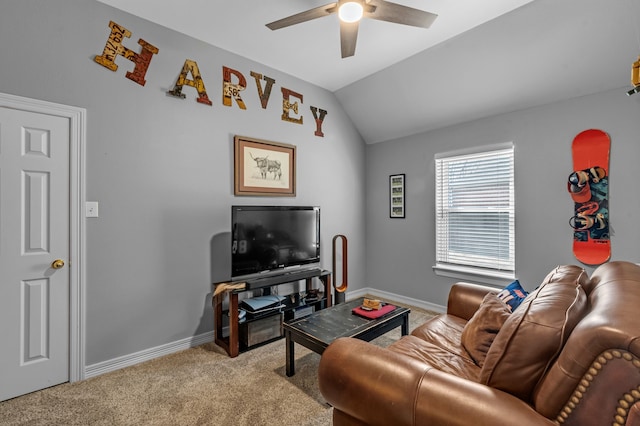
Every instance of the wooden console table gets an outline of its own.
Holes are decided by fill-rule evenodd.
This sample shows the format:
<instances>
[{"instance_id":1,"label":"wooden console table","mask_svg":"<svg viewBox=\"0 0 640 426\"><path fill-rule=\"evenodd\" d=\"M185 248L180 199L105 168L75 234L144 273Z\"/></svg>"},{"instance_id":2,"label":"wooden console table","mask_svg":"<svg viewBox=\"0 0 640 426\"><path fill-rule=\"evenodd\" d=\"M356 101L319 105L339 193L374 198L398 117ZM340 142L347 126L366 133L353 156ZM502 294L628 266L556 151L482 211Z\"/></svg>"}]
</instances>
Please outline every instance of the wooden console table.
<instances>
[{"instance_id":1,"label":"wooden console table","mask_svg":"<svg viewBox=\"0 0 640 426\"><path fill-rule=\"evenodd\" d=\"M228 353L230 357L236 357L239 353L239 324L238 301L238 294L243 292L266 288L278 285L302 280L306 280L306 291L312 290L312 279L318 277L324 285L324 289L326 308L332 305L332 296L331 271L317 269L319 270L307 270L263 277L254 278L243 281L237 281L214 283L214 286L225 284L245 284L244 288L232 290L227 292L229 299L229 337L223 337L223 309L222 307L224 295L220 294L212 300L214 312L215 332L214 342Z\"/></svg>"}]
</instances>

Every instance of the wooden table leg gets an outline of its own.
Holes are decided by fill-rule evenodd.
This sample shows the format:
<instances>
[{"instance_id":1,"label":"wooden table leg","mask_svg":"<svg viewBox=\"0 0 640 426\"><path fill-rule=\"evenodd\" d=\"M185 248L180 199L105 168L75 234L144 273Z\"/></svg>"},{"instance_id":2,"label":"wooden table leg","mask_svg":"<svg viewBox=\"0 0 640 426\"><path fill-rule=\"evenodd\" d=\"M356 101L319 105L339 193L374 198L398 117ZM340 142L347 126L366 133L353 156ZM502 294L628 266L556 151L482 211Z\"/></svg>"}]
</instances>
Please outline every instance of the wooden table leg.
<instances>
[{"instance_id":1,"label":"wooden table leg","mask_svg":"<svg viewBox=\"0 0 640 426\"><path fill-rule=\"evenodd\" d=\"M327 274L329 275L321 276L320 279L324 285L324 290L326 297L326 306L327 308L332 306L332 289L331 274Z\"/></svg>"},{"instance_id":2,"label":"wooden table leg","mask_svg":"<svg viewBox=\"0 0 640 426\"><path fill-rule=\"evenodd\" d=\"M229 294L229 336L226 338L223 337L223 316L222 303L223 297L219 296L213 299L214 309L215 335L214 342L225 350L230 357L237 357L239 353L239 339L238 335L239 331L238 294L233 292Z\"/></svg>"},{"instance_id":3,"label":"wooden table leg","mask_svg":"<svg viewBox=\"0 0 640 426\"><path fill-rule=\"evenodd\" d=\"M403 316L403 321L401 327L401 332L402 336L404 336L408 335L409 329L409 313L407 313L407 314Z\"/></svg>"},{"instance_id":4,"label":"wooden table leg","mask_svg":"<svg viewBox=\"0 0 640 426\"><path fill-rule=\"evenodd\" d=\"M295 364L294 347L295 343L291 338L291 333L285 329L286 349L286 374L289 378L295 374Z\"/></svg>"},{"instance_id":5,"label":"wooden table leg","mask_svg":"<svg viewBox=\"0 0 640 426\"><path fill-rule=\"evenodd\" d=\"M229 310L230 314L229 325L229 346L230 348L229 353L230 357L237 357L239 353L239 321L238 298L238 293L230 293Z\"/></svg>"}]
</instances>

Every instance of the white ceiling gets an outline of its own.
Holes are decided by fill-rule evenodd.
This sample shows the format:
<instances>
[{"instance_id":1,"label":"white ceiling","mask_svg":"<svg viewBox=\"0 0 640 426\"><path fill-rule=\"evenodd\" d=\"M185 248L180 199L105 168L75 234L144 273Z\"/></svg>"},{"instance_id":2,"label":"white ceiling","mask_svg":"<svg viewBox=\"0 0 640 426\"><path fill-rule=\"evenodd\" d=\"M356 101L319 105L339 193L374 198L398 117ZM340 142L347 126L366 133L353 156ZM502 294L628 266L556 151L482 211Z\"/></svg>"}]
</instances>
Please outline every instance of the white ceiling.
<instances>
[{"instance_id":1,"label":"white ceiling","mask_svg":"<svg viewBox=\"0 0 640 426\"><path fill-rule=\"evenodd\" d=\"M267 28L265 24L309 9L331 3L331 0L201 0L98 0L104 3L253 60L333 91L459 34L531 1L527 0L393 0L397 3L438 14L438 18L428 30L364 18L360 25L355 56L341 60L338 17L333 15L274 31Z\"/></svg>"},{"instance_id":2,"label":"white ceiling","mask_svg":"<svg viewBox=\"0 0 640 426\"><path fill-rule=\"evenodd\" d=\"M461 123L619 88L621 102L628 102L630 107L640 105L640 93L627 98L626 91L630 89L632 64L640 54L640 0L535 0L527 5L473 29L458 37L438 45L336 92L337 97L367 143L381 142Z\"/></svg>"},{"instance_id":3,"label":"white ceiling","mask_svg":"<svg viewBox=\"0 0 640 426\"><path fill-rule=\"evenodd\" d=\"M97 0L333 91L367 144L387 141L451 125L614 89L620 89L620 96L640 105L640 95L624 97L630 87L631 64L640 56L640 0L398 0L394 2L440 14L430 29L422 29L371 20L362 21L355 57L341 59L338 17L331 16L275 31L265 28L266 23L315 7L327 4L327 0L183 0L179 2L154 0Z\"/></svg>"}]
</instances>

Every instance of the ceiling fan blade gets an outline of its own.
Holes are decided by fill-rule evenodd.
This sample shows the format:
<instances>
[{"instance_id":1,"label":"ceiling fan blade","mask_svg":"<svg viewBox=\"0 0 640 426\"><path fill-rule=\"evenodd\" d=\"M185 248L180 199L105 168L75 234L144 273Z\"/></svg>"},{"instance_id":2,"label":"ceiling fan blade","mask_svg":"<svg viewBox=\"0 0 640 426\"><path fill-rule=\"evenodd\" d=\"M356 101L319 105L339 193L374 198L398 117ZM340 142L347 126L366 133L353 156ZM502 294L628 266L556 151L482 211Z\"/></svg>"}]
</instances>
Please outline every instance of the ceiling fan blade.
<instances>
[{"instance_id":1,"label":"ceiling fan blade","mask_svg":"<svg viewBox=\"0 0 640 426\"><path fill-rule=\"evenodd\" d=\"M439 15L406 6L381 0L371 0L369 4L376 6L375 11L370 13L365 12L364 16L368 18L423 28L429 28Z\"/></svg>"},{"instance_id":2,"label":"ceiling fan blade","mask_svg":"<svg viewBox=\"0 0 640 426\"><path fill-rule=\"evenodd\" d=\"M347 23L340 20L340 28L341 50L342 58L353 56L355 53L359 24L359 22Z\"/></svg>"},{"instance_id":3,"label":"ceiling fan blade","mask_svg":"<svg viewBox=\"0 0 640 426\"><path fill-rule=\"evenodd\" d=\"M266 26L272 30L275 30L294 25L330 15L335 12L337 3L332 3L312 9L266 24Z\"/></svg>"}]
</instances>

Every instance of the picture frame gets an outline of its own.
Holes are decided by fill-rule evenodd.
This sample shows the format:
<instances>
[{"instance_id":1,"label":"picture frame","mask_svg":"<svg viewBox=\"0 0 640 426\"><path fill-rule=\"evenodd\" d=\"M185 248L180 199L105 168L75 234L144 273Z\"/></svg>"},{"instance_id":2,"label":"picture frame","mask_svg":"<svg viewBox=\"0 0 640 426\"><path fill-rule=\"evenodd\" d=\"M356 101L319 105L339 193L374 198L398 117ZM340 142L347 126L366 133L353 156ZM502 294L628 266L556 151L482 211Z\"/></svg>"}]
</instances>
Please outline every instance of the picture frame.
<instances>
[{"instance_id":1,"label":"picture frame","mask_svg":"<svg viewBox=\"0 0 640 426\"><path fill-rule=\"evenodd\" d=\"M235 135L234 140L234 194L240 196L296 196L296 147L292 145Z\"/></svg>"},{"instance_id":2,"label":"picture frame","mask_svg":"<svg viewBox=\"0 0 640 426\"><path fill-rule=\"evenodd\" d=\"M390 218L405 218L405 201L406 195L405 178L405 174L395 174L389 176L389 190Z\"/></svg>"}]
</instances>

